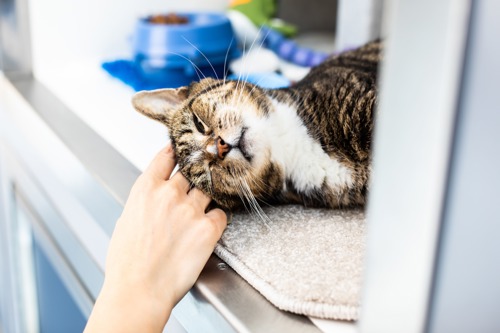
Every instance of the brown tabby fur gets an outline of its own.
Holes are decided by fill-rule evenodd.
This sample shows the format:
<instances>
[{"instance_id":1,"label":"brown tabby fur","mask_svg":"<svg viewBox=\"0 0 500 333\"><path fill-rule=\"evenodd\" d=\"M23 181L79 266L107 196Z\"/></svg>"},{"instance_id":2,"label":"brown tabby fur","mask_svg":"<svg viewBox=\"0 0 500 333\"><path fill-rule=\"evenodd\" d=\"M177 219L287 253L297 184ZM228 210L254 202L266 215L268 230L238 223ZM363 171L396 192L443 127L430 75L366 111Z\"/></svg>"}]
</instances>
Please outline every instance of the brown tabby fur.
<instances>
[{"instance_id":1,"label":"brown tabby fur","mask_svg":"<svg viewBox=\"0 0 500 333\"><path fill-rule=\"evenodd\" d=\"M181 172L197 187L212 197L217 204L229 208L244 206L259 212L259 203L301 203L305 205L334 208L365 204L371 169L371 146L373 127L373 117L377 104L377 71L381 58L381 42L375 41L355 50L334 56L315 68L302 80L290 88L271 90L263 89L249 83L208 79L177 89L164 89L136 94L132 102L137 110L167 126ZM299 188L294 178L286 175L288 167L273 161L270 148L260 148L253 137L247 138L254 129L245 127L245 119L251 115L256 122L272 117L276 107L275 101L293 108L307 130L307 134L320 145L324 153L349 170L352 180L342 185L332 187L325 177L323 185L306 190ZM232 142L233 155L224 158L210 147L224 147L218 144L228 137L236 137ZM244 145L249 142L253 143L251 151ZM274 133L266 132L271 141ZM200 122L203 129L200 134Z\"/></svg>"}]
</instances>

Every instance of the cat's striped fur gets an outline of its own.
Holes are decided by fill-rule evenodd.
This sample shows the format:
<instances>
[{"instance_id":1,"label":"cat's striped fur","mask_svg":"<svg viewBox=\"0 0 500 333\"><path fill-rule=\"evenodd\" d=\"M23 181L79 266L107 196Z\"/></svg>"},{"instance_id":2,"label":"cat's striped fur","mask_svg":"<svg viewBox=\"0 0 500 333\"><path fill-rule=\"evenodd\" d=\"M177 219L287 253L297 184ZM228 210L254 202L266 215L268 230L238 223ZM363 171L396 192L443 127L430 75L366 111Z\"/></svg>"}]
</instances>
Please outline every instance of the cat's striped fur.
<instances>
[{"instance_id":1,"label":"cat's striped fur","mask_svg":"<svg viewBox=\"0 0 500 333\"><path fill-rule=\"evenodd\" d=\"M332 57L312 70L306 77L291 88L272 90L266 90L245 82L206 79L178 89L164 89L139 93L134 96L133 103L137 110L165 124L174 147L181 172L197 187L213 198L215 202L224 207L230 208L244 206L259 212L259 203L301 203L307 205L333 208L364 204L367 196L371 166L371 146L374 113L377 105L377 71L381 58L381 43L376 41L357 49Z\"/></svg>"}]
</instances>

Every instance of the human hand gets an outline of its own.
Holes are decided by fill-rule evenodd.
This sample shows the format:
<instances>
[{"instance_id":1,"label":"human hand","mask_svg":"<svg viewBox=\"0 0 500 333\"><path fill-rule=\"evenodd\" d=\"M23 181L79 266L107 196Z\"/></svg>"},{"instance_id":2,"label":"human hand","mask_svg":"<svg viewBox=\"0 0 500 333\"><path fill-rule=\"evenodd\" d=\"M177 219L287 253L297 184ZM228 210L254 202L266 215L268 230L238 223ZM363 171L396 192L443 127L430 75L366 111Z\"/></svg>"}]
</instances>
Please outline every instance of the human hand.
<instances>
[{"instance_id":1,"label":"human hand","mask_svg":"<svg viewBox=\"0 0 500 333\"><path fill-rule=\"evenodd\" d=\"M227 220L225 213L217 208L204 213L211 199L197 189L189 190L189 183L179 172L169 179L175 165L174 153L171 147L167 147L158 154L144 173L138 178L131 191L123 212L117 222L109 245L104 284L89 322L95 317L104 321L105 332L120 331L160 332L168 319L171 310L194 284L226 226ZM136 331L128 321L143 320L139 316L146 319ZM129 323L118 330L119 323ZM109 307L115 309L109 312ZM105 316L102 311L108 312Z\"/></svg>"}]
</instances>

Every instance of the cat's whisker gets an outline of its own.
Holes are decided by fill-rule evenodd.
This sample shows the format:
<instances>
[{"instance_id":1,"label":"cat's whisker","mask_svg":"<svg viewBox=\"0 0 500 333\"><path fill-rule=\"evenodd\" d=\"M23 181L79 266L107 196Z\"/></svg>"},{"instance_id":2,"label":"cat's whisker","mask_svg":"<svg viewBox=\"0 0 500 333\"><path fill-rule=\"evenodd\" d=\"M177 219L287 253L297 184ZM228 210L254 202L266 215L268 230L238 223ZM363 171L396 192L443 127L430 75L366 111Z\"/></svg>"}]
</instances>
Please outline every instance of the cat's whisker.
<instances>
[{"instance_id":1,"label":"cat's whisker","mask_svg":"<svg viewBox=\"0 0 500 333\"><path fill-rule=\"evenodd\" d=\"M250 99L252 93L255 88L259 86L260 82L265 78L261 77L257 82L258 83L254 83L252 88L248 94L247 95L247 100ZM269 29L261 40L257 48L258 49L262 49L264 42L269 34ZM256 38L254 39L250 48L249 52L251 51L254 45L257 40L258 36L260 36L262 31L263 26L260 26L259 31ZM250 76L250 71L247 71L244 81L248 81L248 77ZM243 89L241 89L240 92L240 96L238 97L238 101L241 102L241 96L243 93ZM266 93L264 93L260 95L264 95ZM246 68L246 64L244 67Z\"/></svg>"},{"instance_id":2,"label":"cat's whisker","mask_svg":"<svg viewBox=\"0 0 500 333\"><path fill-rule=\"evenodd\" d=\"M244 84L248 79L249 75L251 74L249 70L246 70L247 66L248 58L247 56L243 61L242 68L239 73L238 82L241 86L237 86L235 90L237 94L238 92L238 88L239 88L239 92L237 100L239 104L244 90ZM247 52L245 52L246 40L246 35L245 38L244 49L243 54L251 52L254 46L256 41L258 40L262 30L263 26L262 25L259 29L258 33L252 42ZM265 36L261 40L258 49L261 49L263 46L263 44L269 33L269 31L267 31ZM232 96L234 97L236 94ZM234 103L234 99L233 97L233 101Z\"/></svg>"},{"instance_id":3,"label":"cat's whisker","mask_svg":"<svg viewBox=\"0 0 500 333\"><path fill-rule=\"evenodd\" d=\"M235 179L236 186L238 189L237 193L240 198L241 202L242 202L245 209L249 214L251 214L253 213L252 209L247 206L246 202L248 201L246 198L245 192L241 184L238 180L239 179Z\"/></svg>"},{"instance_id":4,"label":"cat's whisker","mask_svg":"<svg viewBox=\"0 0 500 333\"><path fill-rule=\"evenodd\" d=\"M243 104L247 103L252 97L255 99L261 98L259 97L266 95L266 93L265 91L257 96L252 96L252 92L257 88L263 89L258 86L263 78L260 78L257 83L253 85L252 89L251 89L247 95L245 100L244 101L240 101L238 102Z\"/></svg>"},{"instance_id":5,"label":"cat's whisker","mask_svg":"<svg viewBox=\"0 0 500 333\"><path fill-rule=\"evenodd\" d=\"M250 202L251 205L254 210L254 211L264 224L269 228L270 228L270 224L271 220L269 218L262 209L256 200L249 187L248 184L245 179L242 179L243 190L244 189L246 193L246 196Z\"/></svg>"},{"instance_id":6,"label":"cat's whisker","mask_svg":"<svg viewBox=\"0 0 500 333\"><path fill-rule=\"evenodd\" d=\"M179 56L190 62L195 69L195 71L200 81L201 79L201 78L200 74L204 76L202 77L206 79L206 77L201 70L193 61L181 54L173 52L168 52L168 53Z\"/></svg>"},{"instance_id":7,"label":"cat's whisker","mask_svg":"<svg viewBox=\"0 0 500 333\"><path fill-rule=\"evenodd\" d=\"M248 81L248 77L250 76L250 72L247 68L248 56L244 58L243 67L243 71L240 71L240 75L242 72L244 76L245 75L244 71L246 71L246 76L241 80L245 82ZM259 30L250 47L248 51L249 54L252 50L256 41L257 41L261 33L263 26L259 26ZM263 45L265 38L267 38L269 32L269 30L261 41L259 46L258 49L261 49ZM243 89L241 89L239 95L238 100L240 100L243 92Z\"/></svg>"},{"instance_id":8,"label":"cat's whisker","mask_svg":"<svg viewBox=\"0 0 500 333\"><path fill-rule=\"evenodd\" d=\"M270 186L260 179L254 178L249 179L252 181L252 185L257 188L257 190L261 193L265 193L269 191L270 187ZM273 205L261 198L256 198L257 201L262 203L269 207L273 207Z\"/></svg>"},{"instance_id":9,"label":"cat's whisker","mask_svg":"<svg viewBox=\"0 0 500 333\"><path fill-rule=\"evenodd\" d=\"M240 95L235 105L243 105L247 103L253 97L255 97L254 99L257 99L266 94L265 93L265 92L258 95L256 96L257 97L251 95L255 88L258 88L258 85L262 79L262 78L256 83L258 84L253 84L253 86L251 89L246 95L244 100L242 98L240 92Z\"/></svg>"},{"instance_id":10,"label":"cat's whisker","mask_svg":"<svg viewBox=\"0 0 500 333\"><path fill-rule=\"evenodd\" d=\"M188 40L188 39L183 36L183 39L198 51L207 61L209 65L212 69L217 79L219 79L217 73L215 69L210 61L202 51Z\"/></svg>"},{"instance_id":11,"label":"cat's whisker","mask_svg":"<svg viewBox=\"0 0 500 333\"><path fill-rule=\"evenodd\" d=\"M254 214L256 213L248 194L246 190L243 185L243 183L244 182L240 181L238 186L244 198L244 200L249 206L249 213Z\"/></svg>"},{"instance_id":12,"label":"cat's whisker","mask_svg":"<svg viewBox=\"0 0 500 333\"><path fill-rule=\"evenodd\" d=\"M258 203L249 186L243 174L241 174L234 178L239 180L239 187L243 194L251 209L251 213L255 214L269 229L269 224L271 221L262 209Z\"/></svg>"},{"instance_id":13,"label":"cat's whisker","mask_svg":"<svg viewBox=\"0 0 500 333\"><path fill-rule=\"evenodd\" d=\"M224 61L224 66L223 81L225 85L226 83L226 79L227 61L229 53L230 50L234 40L234 36L233 38L232 36L231 41L227 49Z\"/></svg>"},{"instance_id":14,"label":"cat's whisker","mask_svg":"<svg viewBox=\"0 0 500 333\"><path fill-rule=\"evenodd\" d=\"M242 72L240 71L238 74L238 78L236 82L235 92L236 91L238 91L239 84L241 81L241 76ZM243 49L243 54L245 54L246 48L246 35L244 36ZM234 103L235 94L233 94L233 97L231 102Z\"/></svg>"},{"instance_id":15,"label":"cat's whisker","mask_svg":"<svg viewBox=\"0 0 500 333\"><path fill-rule=\"evenodd\" d=\"M258 189L262 192L267 192L270 188L270 186L262 180L261 179L253 178L252 181L254 186L258 187Z\"/></svg>"},{"instance_id":16,"label":"cat's whisker","mask_svg":"<svg viewBox=\"0 0 500 333\"><path fill-rule=\"evenodd\" d=\"M248 213L252 214L256 213L255 212L252 205L247 193L243 185L242 181L242 177L238 176L234 178L235 183L238 190L237 192L244 206ZM250 206L247 206L247 202L248 204Z\"/></svg>"},{"instance_id":17,"label":"cat's whisker","mask_svg":"<svg viewBox=\"0 0 500 333\"><path fill-rule=\"evenodd\" d=\"M270 30L268 29L265 35L261 40L257 48L257 50L262 49L265 39L268 37ZM254 44L257 40L261 34L263 26L262 24L259 29L258 33L251 46L249 52L252 50ZM247 71L247 75L245 79L245 81L248 81L248 77L250 76L250 71ZM260 79L259 82L260 84Z\"/></svg>"},{"instance_id":18,"label":"cat's whisker","mask_svg":"<svg viewBox=\"0 0 500 333\"><path fill-rule=\"evenodd\" d=\"M249 92L247 98L247 100L251 98L251 95L256 88L260 88L259 83L260 85L260 83L264 78L265 77L261 77L257 82L257 83L254 84L252 88ZM256 97L259 98L260 96L265 95L265 93L262 93Z\"/></svg>"}]
</instances>

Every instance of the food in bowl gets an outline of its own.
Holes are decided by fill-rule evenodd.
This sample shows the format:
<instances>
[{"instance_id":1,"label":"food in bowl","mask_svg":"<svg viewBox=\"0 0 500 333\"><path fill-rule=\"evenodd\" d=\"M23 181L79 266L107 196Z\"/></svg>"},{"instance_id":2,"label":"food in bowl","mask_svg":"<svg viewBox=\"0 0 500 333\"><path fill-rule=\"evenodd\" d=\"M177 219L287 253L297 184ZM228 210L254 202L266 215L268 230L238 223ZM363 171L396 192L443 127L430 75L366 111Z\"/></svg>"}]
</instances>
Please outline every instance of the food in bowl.
<instances>
[{"instance_id":1,"label":"food in bowl","mask_svg":"<svg viewBox=\"0 0 500 333\"><path fill-rule=\"evenodd\" d=\"M185 24L189 23L189 21L187 17L178 15L174 13L170 13L168 14L159 14L150 16L147 20L149 23L156 24L165 24L169 25L174 24Z\"/></svg>"}]
</instances>

